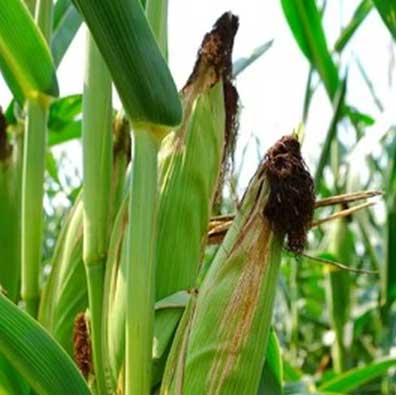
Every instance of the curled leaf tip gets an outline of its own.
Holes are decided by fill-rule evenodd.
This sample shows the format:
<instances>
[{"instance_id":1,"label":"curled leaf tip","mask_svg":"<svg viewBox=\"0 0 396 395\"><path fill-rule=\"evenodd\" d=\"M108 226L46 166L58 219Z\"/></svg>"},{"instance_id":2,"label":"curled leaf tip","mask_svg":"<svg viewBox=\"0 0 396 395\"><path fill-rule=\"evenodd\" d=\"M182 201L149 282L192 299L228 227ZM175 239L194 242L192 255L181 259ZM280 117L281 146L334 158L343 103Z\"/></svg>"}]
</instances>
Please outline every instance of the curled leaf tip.
<instances>
[{"instance_id":1,"label":"curled leaf tip","mask_svg":"<svg viewBox=\"0 0 396 395\"><path fill-rule=\"evenodd\" d=\"M265 157L264 168L270 187L270 192L268 200L264 210L264 213L271 223L274 231L287 235L287 249L297 254L302 252L305 244L307 235L313 216L315 203L314 184L313 180L302 157L300 143L294 136L284 136L269 149Z\"/></svg>"}]
</instances>

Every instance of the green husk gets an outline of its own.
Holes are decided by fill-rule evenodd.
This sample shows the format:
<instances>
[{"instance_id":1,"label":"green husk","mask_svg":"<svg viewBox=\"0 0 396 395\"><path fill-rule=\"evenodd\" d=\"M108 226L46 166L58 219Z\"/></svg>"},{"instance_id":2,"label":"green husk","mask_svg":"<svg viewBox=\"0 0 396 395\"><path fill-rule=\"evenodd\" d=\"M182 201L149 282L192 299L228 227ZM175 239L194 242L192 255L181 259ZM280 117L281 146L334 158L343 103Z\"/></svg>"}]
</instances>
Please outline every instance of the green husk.
<instances>
[{"instance_id":1,"label":"green husk","mask_svg":"<svg viewBox=\"0 0 396 395\"><path fill-rule=\"evenodd\" d=\"M283 237L274 233L269 222L262 214L269 195L269 185L262 171L258 171L250 185L239 213L238 213L201 286L194 307L187 308L185 316L193 311L185 330L178 332L171 353L161 390L162 395L179 394L213 394L217 393L238 394L255 394L258 390L270 328L273 304L277 281Z\"/></svg>"},{"instance_id":2,"label":"green husk","mask_svg":"<svg viewBox=\"0 0 396 395\"><path fill-rule=\"evenodd\" d=\"M0 114L2 126L0 132L0 216L2 223L0 230L0 254L2 262L0 266L0 286L10 300L18 302L20 294L21 254L20 243L21 224L20 219L21 189L23 141L21 130L21 125L17 125L13 131L14 137L13 141L9 143L6 128L6 122L2 114Z\"/></svg>"}]
</instances>

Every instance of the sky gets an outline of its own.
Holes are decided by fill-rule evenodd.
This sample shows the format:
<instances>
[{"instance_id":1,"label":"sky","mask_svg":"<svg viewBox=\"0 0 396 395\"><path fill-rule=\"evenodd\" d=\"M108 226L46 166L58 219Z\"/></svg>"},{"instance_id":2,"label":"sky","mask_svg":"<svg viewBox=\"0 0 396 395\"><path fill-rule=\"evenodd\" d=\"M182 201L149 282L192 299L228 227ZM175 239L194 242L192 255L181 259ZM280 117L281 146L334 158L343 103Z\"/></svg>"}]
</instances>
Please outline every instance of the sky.
<instances>
[{"instance_id":1,"label":"sky","mask_svg":"<svg viewBox=\"0 0 396 395\"><path fill-rule=\"evenodd\" d=\"M177 84L181 88L191 72L201 40L219 16L226 11L231 11L240 17L240 27L235 41L234 60L249 55L254 48L273 39L273 46L254 64L243 72L236 82L242 106L237 155L237 164L241 159L243 148L248 144L241 173L240 188L244 188L254 171L258 161L268 147L283 135L290 132L301 123L304 94L309 66L293 38L283 14L280 0L169 0L169 56L170 68ZM347 101L379 121L372 127L373 135L380 133L394 121L390 103L395 103L395 91L390 87L389 67L393 48L390 36L376 12L372 11L351 42L341 60L344 73L348 64L348 86ZM304 151L308 164L313 168L332 115L332 106L323 90L320 86L315 95L305 129ZM85 30L81 28L59 68L58 74L61 96L82 92L85 54ZM342 28L349 20L359 1L353 0L328 0L324 22L329 47L333 45ZM377 95L383 100L385 111L381 114L374 104L368 89L356 67L355 57L360 59L376 88ZM56 150L67 150L77 167L81 167L81 149L78 142ZM4 82L0 80L0 105L7 107L10 96Z\"/></svg>"}]
</instances>

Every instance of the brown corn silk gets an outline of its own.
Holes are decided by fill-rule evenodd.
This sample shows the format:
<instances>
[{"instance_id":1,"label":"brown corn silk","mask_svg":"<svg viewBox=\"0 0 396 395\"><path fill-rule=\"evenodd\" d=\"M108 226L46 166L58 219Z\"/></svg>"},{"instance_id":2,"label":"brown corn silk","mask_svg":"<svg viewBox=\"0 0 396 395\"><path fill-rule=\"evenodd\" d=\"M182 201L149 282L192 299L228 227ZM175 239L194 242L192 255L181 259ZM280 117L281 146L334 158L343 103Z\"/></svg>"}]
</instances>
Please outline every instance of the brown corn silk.
<instances>
[{"instance_id":1,"label":"brown corn silk","mask_svg":"<svg viewBox=\"0 0 396 395\"><path fill-rule=\"evenodd\" d=\"M250 183L240 209L217 254L199 290L197 297L192 300L187 308L176 336L167 365L160 395L193 394L206 394L249 395L257 393L265 358L265 352L270 331L274 297L275 297L283 240L288 233L289 243L304 240L313 211L312 180L301 157L299 143L293 136L283 138L272 147ZM288 216L302 211L299 224ZM295 227L292 232L289 224L280 215L288 217ZM308 213L301 205L312 205L312 211ZM300 183L295 183L296 179L304 180ZM289 184L278 182L285 179ZM290 207L290 202L298 206ZM274 208L275 200L279 206Z\"/></svg>"},{"instance_id":2,"label":"brown corn silk","mask_svg":"<svg viewBox=\"0 0 396 395\"><path fill-rule=\"evenodd\" d=\"M84 313L79 313L76 317L74 322L73 341L73 356L76 363L83 376L87 379L89 374L93 372L92 355L91 341L90 339L87 319Z\"/></svg>"}]
</instances>

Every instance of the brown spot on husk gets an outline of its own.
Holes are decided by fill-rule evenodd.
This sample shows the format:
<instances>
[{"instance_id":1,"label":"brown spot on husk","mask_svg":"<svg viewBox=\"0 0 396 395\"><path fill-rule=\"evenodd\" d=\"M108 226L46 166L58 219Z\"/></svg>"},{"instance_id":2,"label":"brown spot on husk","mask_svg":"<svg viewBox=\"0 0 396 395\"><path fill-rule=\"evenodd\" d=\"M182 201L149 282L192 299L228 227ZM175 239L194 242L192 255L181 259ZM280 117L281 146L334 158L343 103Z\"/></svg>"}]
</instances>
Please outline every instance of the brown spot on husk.
<instances>
[{"instance_id":1,"label":"brown spot on husk","mask_svg":"<svg viewBox=\"0 0 396 395\"><path fill-rule=\"evenodd\" d=\"M112 127L113 131L113 162L119 154L125 154L127 158L127 162L129 163L131 159L131 145L130 130L130 126L129 122L127 118L123 116L118 115L114 118Z\"/></svg>"},{"instance_id":2,"label":"brown spot on husk","mask_svg":"<svg viewBox=\"0 0 396 395\"><path fill-rule=\"evenodd\" d=\"M301 155L300 142L293 136L284 136L272 147L268 151L265 158L264 167L270 186L270 194L264 212L271 223L274 230L287 236L287 248L294 253L301 253L304 247L308 230L312 221L315 201L314 186L313 180Z\"/></svg>"},{"instance_id":3,"label":"brown spot on husk","mask_svg":"<svg viewBox=\"0 0 396 395\"><path fill-rule=\"evenodd\" d=\"M221 172L219 176L218 186L214 196L214 203L215 211L220 211L223 186L226 174L231 170L234 162L234 153L238 127L238 112L239 96L232 79L232 54L235 36L239 26L239 18L230 12L226 12L216 22L210 32L205 35L198 53L196 62L192 73L183 89L183 94L187 95L189 90L198 85L198 90L206 90L214 85L222 79L226 120L225 121L225 136Z\"/></svg>"},{"instance_id":4,"label":"brown spot on husk","mask_svg":"<svg viewBox=\"0 0 396 395\"><path fill-rule=\"evenodd\" d=\"M93 372L91 343L89 333L86 317L84 313L79 313L76 317L74 323L73 343L74 359L79 369L84 377L88 378L89 374Z\"/></svg>"},{"instance_id":5,"label":"brown spot on husk","mask_svg":"<svg viewBox=\"0 0 396 395\"><path fill-rule=\"evenodd\" d=\"M7 139L7 122L2 109L0 106L0 161L4 161L5 160L11 155L12 149L12 148Z\"/></svg>"}]
</instances>

